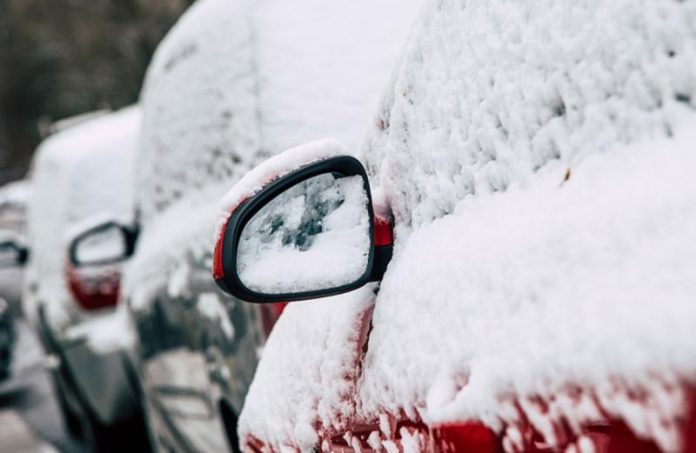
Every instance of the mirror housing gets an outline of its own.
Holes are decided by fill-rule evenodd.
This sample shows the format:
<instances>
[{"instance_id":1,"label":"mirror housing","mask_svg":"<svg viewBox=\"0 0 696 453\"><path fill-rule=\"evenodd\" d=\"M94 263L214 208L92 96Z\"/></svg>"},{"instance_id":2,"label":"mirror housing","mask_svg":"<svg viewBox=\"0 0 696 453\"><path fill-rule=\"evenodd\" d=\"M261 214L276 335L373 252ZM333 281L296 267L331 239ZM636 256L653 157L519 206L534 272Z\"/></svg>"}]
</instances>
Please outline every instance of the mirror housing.
<instances>
[{"instance_id":1,"label":"mirror housing","mask_svg":"<svg viewBox=\"0 0 696 453\"><path fill-rule=\"evenodd\" d=\"M0 268L21 267L25 265L28 259L29 255L28 249L20 238L15 234L9 235L0 235L4 237L0 241Z\"/></svg>"},{"instance_id":2,"label":"mirror housing","mask_svg":"<svg viewBox=\"0 0 696 453\"><path fill-rule=\"evenodd\" d=\"M392 254L392 242L391 223L381 217L375 218L369 184L365 169L358 160L349 156L340 155L320 160L301 167L289 173L266 182L259 191L245 198L230 214L219 231L214 253L213 275L218 286L224 291L242 300L257 303L272 303L296 301L312 299L344 293L358 288L371 281L380 281ZM330 174L337 180L350 177L356 177L360 179L366 200L364 207L369 231L364 238L370 244L364 244L367 255L366 264L360 276L333 286L313 287L294 292L262 292L248 287L240 276L240 265L239 261L240 243L246 227L262 209L288 192L308 180ZM307 193L300 197L304 202L308 197ZM322 221L328 217L319 218L318 224L322 226Z\"/></svg>"},{"instance_id":3,"label":"mirror housing","mask_svg":"<svg viewBox=\"0 0 696 453\"><path fill-rule=\"evenodd\" d=\"M98 266L118 263L127 259L133 255L139 232L138 225L132 225L128 226L112 220L99 224L80 233L72 239L69 248L69 261L73 267ZM89 247L94 241L98 242L100 235L103 239L106 235L110 235L120 241L119 249L107 251L95 250L89 251ZM88 257L84 256L86 250Z\"/></svg>"}]
</instances>

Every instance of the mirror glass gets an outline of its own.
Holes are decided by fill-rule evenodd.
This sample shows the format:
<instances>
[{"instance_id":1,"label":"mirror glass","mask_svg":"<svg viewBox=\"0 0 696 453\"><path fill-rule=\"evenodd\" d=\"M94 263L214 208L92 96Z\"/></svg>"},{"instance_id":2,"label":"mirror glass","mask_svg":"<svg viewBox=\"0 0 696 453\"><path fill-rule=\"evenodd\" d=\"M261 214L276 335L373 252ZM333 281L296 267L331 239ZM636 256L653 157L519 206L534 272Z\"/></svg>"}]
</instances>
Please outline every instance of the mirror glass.
<instances>
[{"instance_id":1,"label":"mirror glass","mask_svg":"<svg viewBox=\"0 0 696 453\"><path fill-rule=\"evenodd\" d=\"M19 266L21 261L20 258L21 252L16 243L12 241L4 241L0 243L0 268L5 268Z\"/></svg>"},{"instance_id":2,"label":"mirror glass","mask_svg":"<svg viewBox=\"0 0 696 453\"><path fill-rule=\"evenodd\" d=\"M371 243L369 222L368 199L362 176L345 177L328 173L311 178L296 185L278 196L262 208L244 227L239 242L237 258L237 269L240 280L248 289L265 294L291 294L339 287L356 282L367 270Z\"/></svg>"},{"instance_id":3,"label":"mirror glass","mask_svg":"<svg viewBox=\"0 0 696 453\"><path fill-rule=\"evenodd\" d=\"M110 263L118 261L122 259L126 256L127 252L126 238L121 228L117 225L108 225L86 234L77 239L74 251L74 257L78 265L89 265Z\"/></svg>"}]
</instances>

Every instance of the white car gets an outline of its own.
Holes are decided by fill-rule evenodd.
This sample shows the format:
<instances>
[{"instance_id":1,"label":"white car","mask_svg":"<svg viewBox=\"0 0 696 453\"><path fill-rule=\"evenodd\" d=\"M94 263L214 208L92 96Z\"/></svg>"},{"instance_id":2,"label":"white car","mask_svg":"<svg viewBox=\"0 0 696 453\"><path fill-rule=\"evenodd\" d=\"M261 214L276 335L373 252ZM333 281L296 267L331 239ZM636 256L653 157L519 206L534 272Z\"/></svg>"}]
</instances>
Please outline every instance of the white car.
<instances>
[{"instance_id":1,"label":"white car","mask_svg":"<svg viewBox=\"0 0 696 453\"><path fill-rule=\"evenodd\" d=\"M70 433L82 436L91 451L104 452L149 449L137 388L131 385L131 371L124 357L125 350L132 346L133 335L129 333L125 312L117 306L120 289L120 260L126 258L129 251L104 221L115 218L130 224L133 216L133 168L141 122L139 107L131 107L67 128L46 139L38 148L32 167L33 192L28 206L27 225L27 242L30 252L26 268L23 301L25 313L36 328L47 356L64 420Z\"/></svg>"},{"instance_id":2,"label":"white car","mask_svg":"<svg viewBox=\"0 0 696 453\"><path fill-rule=\"evenodd\" d=\"M351 2L318 0L287 2L279 0L246 1L200 0L181 18L158 48L146 78L141 99L144 116L136 193L141 233L135 254L124 274L124 297L139 335L134 360L138 367L153 437L165 447L178 451L238 451L237 421L266 339L283 305L250 306L224 295L209 276L212 259L211 245L219 197L246 172L267 157L287 147L331 133L357 147L370 116L417 11L420 0L356 0Z\"/></svg>"}]
</instances>

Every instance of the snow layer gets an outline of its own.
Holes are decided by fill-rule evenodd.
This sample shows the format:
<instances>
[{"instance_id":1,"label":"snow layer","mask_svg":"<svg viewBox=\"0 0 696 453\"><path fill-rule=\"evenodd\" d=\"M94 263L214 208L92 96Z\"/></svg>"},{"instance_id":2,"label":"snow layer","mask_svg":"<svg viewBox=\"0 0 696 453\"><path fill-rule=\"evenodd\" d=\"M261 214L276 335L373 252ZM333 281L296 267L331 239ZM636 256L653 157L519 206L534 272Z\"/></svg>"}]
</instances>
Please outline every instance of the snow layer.
<instances>
[{"instance_id":1,"label":"snow layer","mask_svg":"<svg viewBox=\"0 0 696 453\"><path fill-rule=\"evenodd\" d=\"M696 341L691 333L696 313L693 298L696 293L696 235L696 181L690 175L696 164L692 146L696 141L696 123L692 120L671 139L655 139L613 149L610 155L595 154L573 169L571 179L563 185L565 168L555 164L541 173L531 189L510 191L490 197L466 199L457 205L455 213L414 232L394 259L383 282L374 311L372 331L359 388L360 411L366 419L381 412L410 414L431 423L455 420L482 419L495 427L504 412L499 400L504 394L553 396L570 384L596 389L618 380L631 386L652 389L655 375L667 382L696 378ZM630 411L616 410L631 421Z\"/></svg>"},{"instance_id":2,"label":"snow layer","mask_svg":"<svg viewBox=\"0 0 696 453\"><path fill-rule=\"evenodd\" d=\"M374 285L369 285L347 295L289 305L277 322L269 338L247 397L239 424L239 432L262 440L277 451L298 446L304 451L311 450L320 440L317 431L347 429L349 420L354 416L354 407L349 403L356 392L355 384L359 371L358 356L365 340L374 297Z\"/></svg>"},{"instance_id":3,"label":"snow layer","mask_svg":"<svg viewBox=\"0 0 696 453\"><path fill-rule=\"evenodd\" d=\"M395 213L397 231L395 255L375 303L372 331L359 378L354 369L362 351L327 339L351 337L358 322L358 313L339 308L357 305L365 294L289 305L270 338L240 421L241 439L260 438L271 450L291 446L311 450L324 434L338 434L352 423L374 422L383 414L386 434L393 416L437 422L479 418L495 428L515 417L515 397L549 442L554 443L553 425L525 398L559 392L569 383L589 391L589 406L571 404L555 409L574 427L584 419L602 417L600 409L624 417L637 432L656 439L668 451L676 448L674 419L681 410L678 397L668 398L662 388L695 377L696 345L688 330L696 316L692 303L696 279L694 240L695 216L693 170L693 112L696 95L696 5L688 2L636 0L574 1L432 0L406 46L406 51L361 152L376 183ZM611 393L617 388L645 390L649 404L642 405ZM317 375L341 376L323 389ZM333 390L339 387L354 390L347 396ZM322 319L312 318L321 309Z\"/></svg>"},{"instance_id":4,"label":"snow layer","mask_svg":"<svg viewBox=\"0 0 696 453\"><path fill-rule=\"evenodd\" d=\"M0 216L4 217L5 215L4 211L7 209L11 209L15 208L23 210L31 194L31 183L29 179L13 182L0 187Z\"/></svg>"},{"instance_id":5,"label":"snow layer","mask_svg":"<svg viewBox=\"0 0 696 453\"><path fill-rule=\"evenodd\" d=\"M66 287L65 274L66 254L72 226L96 216L128 220L132 219L133 203L133 160L136 151L141 118L140 110L135 106L81 124L65 130L49 138L40 145L32 166L33 189L28 208L27 227L27 241L31 250L29 262L26 268L25 285L36 285L39 291L34 293L25 287L24 307L27 314L32 320L36 313L36 304L38 300L45 304L47 319L57 329L81 317Z\"/></svg>"},{"instance_id":6,"label":"snow layer","mask_svg":"<svg viewBox=\"0 0 696 453\"><path fill-rule=\"evenodd\" d=\"M258 162L257 151L259 147L257 85L251 24L248 15L249 2L245 0L206 0L196 2L177 23L159 46L148 71L141 98L144 115L143 129L137 179L138 189L137 202L144 225L177 200L195 191L220 181L233 181Z\"/></svg>"},{"instance_id":7,"label":"snow layer","mask_svg":"<svg viewBox=\"0 0 696 453\"><path fill-rule=\"evenodd\" d=\"M273 154L288 148L329 136L337 138L353 152L357 149L377 105L378 95L388 81L388 77L421 5L422 0L353 0L349 1L297 0L290 2L279 0L260 0L255 2L252 18L254 24L258 74L262 149Z\"/></svg>"},{"instance_id":8,"label":"snow layer","mask_svg":"<svg viewBox=\"0 0 696 453\"><path fill-rule=\"evenodd\" d=\"M370 243L369 217L367 207L369 203L361 175L336 179L332 174L324 174L309 179L291 188L262 208L248 223L241 234L237 258L240 281L248 288L261 293L278 294L297 293L344 286L357 281L367 270Z\"/></svg>"},{"instance_id":9,"label":"snow layer","mask_svg":"<svg viewBox=\"0 0 696 453\"><path fill-rule=\"evenodd\" d=\"M192 271L190 263L203 263L207 266L212 266L212 254L211 241L218 213L217 197L223 190L220 185L214 185L181 199L151 221L141 233L135 254L127 265L124 276L124 292L135 310L145 310L154 300L154 295L164 287L171 297L193 297L188 286Z\"/></svg>"},{"instance_id":10,"label":"snow layer","mask_svg":"<svg viewBox=\"0 0 696 453\"><path fill-rule=\"evenodd\" d=\"M475 0L431 1L408 44L393 86L385 96L377 127L370 136L362 154L384 190L400 224L417 226L451 212L460 199L504 190L511 185L523 184L539 168L555 159L571 164L586 156L645 136L670 134L679 110L696 106L696 28L696 5L691 2L638 0L531 1Z\"/></svg>"}]
</instances>

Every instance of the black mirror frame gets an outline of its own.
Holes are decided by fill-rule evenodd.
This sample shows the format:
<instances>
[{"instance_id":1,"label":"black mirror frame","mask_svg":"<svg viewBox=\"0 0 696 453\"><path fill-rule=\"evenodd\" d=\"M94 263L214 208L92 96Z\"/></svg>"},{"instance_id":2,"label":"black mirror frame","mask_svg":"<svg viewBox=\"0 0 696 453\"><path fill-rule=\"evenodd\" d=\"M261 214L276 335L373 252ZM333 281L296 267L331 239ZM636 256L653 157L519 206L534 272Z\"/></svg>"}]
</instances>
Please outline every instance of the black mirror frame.
<instances>
[{"instance_id":1,"label":"black mirror frame","mask_svg":"<svg viewBox=\"0 0 696 453\"><path fill-rule=\"evenodd\" d=\"M13 249L17 252L16 265L20 267L24 266L28 260L29 254L28 248L21 243L17 240L13 239L9 239L0 242L0 248L9 248ZM7 266L6 268L11 266Z\"/></svg>"},{"instance_id":2,"label":"black mirror frame","mask_svg":"<svg viewBox=\"0 0 696 453\"><path fill-rule=\"evenodd\" d=\"M358 288L374 280L375 255L374 234L374 215L370 187L366 172L360 161L350 156L338 156L316 162L300 168L271 182L256 194L242 202L230 216L223 228L220 247L222 251L221 261L223 277L215 279L219 287L224 291L242 300L255 303L272 303L308 300L344 293ZM239 240L245 226L257 212L278 196L287 190L308 179L327 173L339 174L344 177L361 176L368 201L367 206L369 218L369 226L370 248L367 267L362 276L354 282L338 287L297 293L271 294L258 293L246 287L241 281L237 272L236 262ZM381 269L382 275L385 269Z\"/></svg>"},{"instance_id":3,"label":"black mirror frame","mask_svg":"<svg viewBox=\"0 0 696 453\"><path fill-rule=\"evenodd\" d=\"M133 255L139 233L139 228L137 224L128 226L112 220L99 224L84 231L74 237L69 246L69 259L72 266L77 268L82 267L96 266L114 264L124 261ZM90 235L106 230L115 227L123 234L125 245L125 251L123 256L117 258L98 261L87 263L81 263L77 256L77 248L80 242Z\"/></svg>"}]
</instances>

